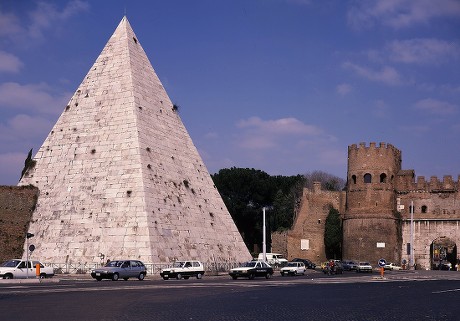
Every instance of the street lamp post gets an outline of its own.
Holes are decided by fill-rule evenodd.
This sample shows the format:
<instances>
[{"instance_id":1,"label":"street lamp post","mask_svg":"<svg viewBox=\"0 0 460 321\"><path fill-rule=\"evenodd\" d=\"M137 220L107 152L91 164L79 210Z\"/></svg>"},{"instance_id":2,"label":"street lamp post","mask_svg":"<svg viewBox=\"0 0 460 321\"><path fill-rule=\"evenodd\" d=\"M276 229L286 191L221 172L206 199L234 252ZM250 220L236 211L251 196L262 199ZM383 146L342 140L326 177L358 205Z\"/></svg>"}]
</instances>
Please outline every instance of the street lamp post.
<instances>
[{"instance_id":1,"label":"street lamp post","mask_svg":"<svg viewBox=\"0 0 460 321\"><path fill-rule=\"evenodd\" d=\"M414 264L414 243L413 245L414 239L414 224L413 220L414 210L414 205L413 201L411 201L410 212L410 241L409 266L410 270L413 266Z\"/></svg>"},{"instance_id":2,"label":"street lamp post","mask_svg":"<svg viewBox=\"0 0 460 321\"><path fill-rule=\"evenodd\" d=\"M267 208L263 207L263 240L262 244L263 256L263 260L266 261L266 222L266 215L265 213L266 209Z\"/></svg>"}]
</instances>

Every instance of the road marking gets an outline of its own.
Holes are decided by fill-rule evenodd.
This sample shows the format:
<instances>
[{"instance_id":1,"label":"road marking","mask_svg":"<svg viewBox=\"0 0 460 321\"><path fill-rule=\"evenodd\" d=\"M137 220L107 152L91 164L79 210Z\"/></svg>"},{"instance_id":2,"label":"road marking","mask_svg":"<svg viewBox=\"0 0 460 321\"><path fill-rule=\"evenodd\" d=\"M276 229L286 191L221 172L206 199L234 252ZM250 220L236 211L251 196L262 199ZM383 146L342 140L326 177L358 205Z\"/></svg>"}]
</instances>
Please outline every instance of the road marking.
<instances>
[{"instance_id":1,"label":"road marking","mask_svg":"<svg viewBox=\"0 0 460 321\"><path fill-rule=\"evenodd\" d=\"M460 289L451 289L449 290L444 290L432 292L432 294L438 294L451 292L455 292L460 291Z\"/></svg>"}]
</instances>

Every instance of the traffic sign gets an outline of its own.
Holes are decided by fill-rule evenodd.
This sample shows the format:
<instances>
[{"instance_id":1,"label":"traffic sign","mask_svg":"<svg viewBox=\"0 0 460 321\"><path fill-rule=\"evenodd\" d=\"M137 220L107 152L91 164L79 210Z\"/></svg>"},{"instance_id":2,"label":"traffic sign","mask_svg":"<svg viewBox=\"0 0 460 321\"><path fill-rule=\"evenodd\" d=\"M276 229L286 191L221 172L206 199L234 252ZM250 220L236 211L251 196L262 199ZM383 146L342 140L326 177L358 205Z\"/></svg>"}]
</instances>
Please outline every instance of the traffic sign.
<instances>
[{"instance_id":1,"label":"traffic sign","mask_svg":"<svg viewBox=\"0 0 460 321\"><path fill-rule=\"evenodd\" d=\"M382 258L378 261L379 268L380 267L384 267L386 264L386 260Z\"/></svg>"}]
</instances>

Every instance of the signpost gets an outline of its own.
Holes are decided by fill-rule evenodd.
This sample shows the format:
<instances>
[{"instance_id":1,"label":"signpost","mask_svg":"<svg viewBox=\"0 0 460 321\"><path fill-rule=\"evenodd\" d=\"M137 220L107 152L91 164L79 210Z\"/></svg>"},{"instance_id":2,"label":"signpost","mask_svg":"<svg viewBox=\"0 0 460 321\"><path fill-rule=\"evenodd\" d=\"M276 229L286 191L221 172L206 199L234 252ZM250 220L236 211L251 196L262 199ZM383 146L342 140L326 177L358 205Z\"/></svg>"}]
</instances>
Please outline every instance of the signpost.
<instances>
[{"instance_id":1,"label":"signpost","mask_svg":"<svg viewBox=\"0 0 460 321\"><path fill-rule=\"evenodd\" d=\"M380 268L381 275L382 279L384 276L384 268L386 264L386 260L384 258L380 258L382 259L379 259L378 264Z\"/></svg>"},{"instance_id":2,"label":"signpost","mask_svg":"<svg viewBox=\"0 0 460 321\"><path fill-rule=\"evenodd\" d=\"M32 252L35 248L35 246L31 245L29 249L29 238L35 237L34 236L34 234L27 232L26 235L26 242L27 246L26 253L26 274L27 280L29 277L29 250Z\"/></svg>"}]
</instances>

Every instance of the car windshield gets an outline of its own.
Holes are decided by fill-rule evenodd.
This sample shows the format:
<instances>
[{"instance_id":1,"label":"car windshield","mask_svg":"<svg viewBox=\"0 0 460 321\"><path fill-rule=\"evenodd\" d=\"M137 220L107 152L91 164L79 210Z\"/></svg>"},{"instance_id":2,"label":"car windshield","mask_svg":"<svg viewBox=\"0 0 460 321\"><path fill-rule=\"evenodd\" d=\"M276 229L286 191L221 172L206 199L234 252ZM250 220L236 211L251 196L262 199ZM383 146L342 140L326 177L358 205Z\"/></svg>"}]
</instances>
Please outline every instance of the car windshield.
<instances>
[{"instance_id":1,"label":"car windshield","mask_svg":"<svg viewBox=\"0 0 460 321\"><path fill-rule=\"evenodd\" d=\"M21 261L17 260L10 260L8 261L7 261L1 264L0 266L5 267L16 267L19 263Z\"/></svg>"},{"instance_id":2,"label":"car windshield","mask_svg":"<svg viewBox=\"0 0 460 321\"><path fill-rule=\"evenodd\" d=\"M286 265L289 267L295 267L298 265L295 263L291 262Z\"/></svg>"},{"instance_id":3,"label":"car windshield","mask_svg":"<svg viewBox=\"0 0 460 321\"><path fill-rule=\"evenodd\" d=\"M255 267L257 263L256 261L249 261L251 262L247 262L242 266L245 267Z\"/></svg>"},{"instance_id":4,"label":"car windshield","mask_svg":"<svg viewBox=\"0 0 460 321\"><path fill-rule=\"evenodd\" d=\"M178 261L174 263L173 267L179 268L177 267L183 267L185 263L186 262L180 261Z\"/></svg>"},{"instance_id":5,"label":"car windshield","mask_svg":"<svg viewBox=\"0 0 460 321\"><path fill-rule=\"evenodd\" d=\"M123 263L125 261L111 261L109 262L104 266L109 267L120 267Z\"/></svg>"}]
</instances>

